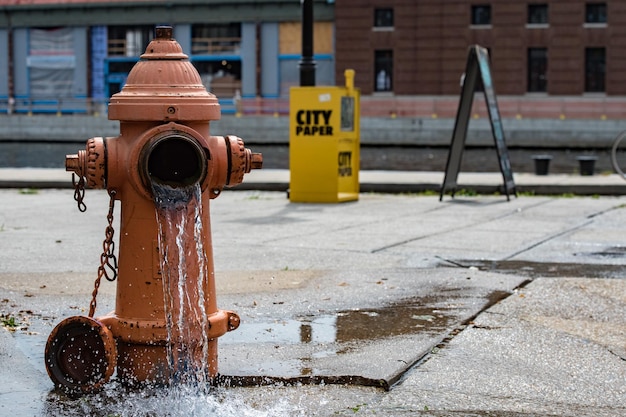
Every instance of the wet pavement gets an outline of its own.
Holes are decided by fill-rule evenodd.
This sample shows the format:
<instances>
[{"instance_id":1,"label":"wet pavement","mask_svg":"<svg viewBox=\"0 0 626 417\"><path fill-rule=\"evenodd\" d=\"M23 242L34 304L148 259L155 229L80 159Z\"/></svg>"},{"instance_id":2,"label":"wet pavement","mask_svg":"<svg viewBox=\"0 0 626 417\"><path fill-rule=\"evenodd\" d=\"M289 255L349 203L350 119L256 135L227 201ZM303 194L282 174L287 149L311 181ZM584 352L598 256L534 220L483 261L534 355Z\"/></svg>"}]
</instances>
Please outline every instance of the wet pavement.
<instances>
[{"instance_id":1,"label":"wet pavement","mask_svg":"<svg viewBox=\"0 0 626 417\"><path fill-rule=\"evenodd\" d=\"M236 310L243 320L239 329L219 338L221 385L207 393L155 388L133 393L113 383L103 393L74 401L55 392L43 366L43 350L48 333L65 316L86 314L104 236L108 198L103 190L86 191L87 213L78 212L69 189L4 189L0 191L0 309L4 329L0 329L0 414L16 417L94 415L110 416L207 415L230 416L344 415L505 416L616 416L626 414L626 243L626 196L556 197L523 195L508 202L500 195L446 197L441 203L438 196L362 193L358 202L325 205L289 203L283 191L227 191L210 203L219 308ZM96 316L112 310L116 285L102 283Z\"/></svg>"}]
</instances>

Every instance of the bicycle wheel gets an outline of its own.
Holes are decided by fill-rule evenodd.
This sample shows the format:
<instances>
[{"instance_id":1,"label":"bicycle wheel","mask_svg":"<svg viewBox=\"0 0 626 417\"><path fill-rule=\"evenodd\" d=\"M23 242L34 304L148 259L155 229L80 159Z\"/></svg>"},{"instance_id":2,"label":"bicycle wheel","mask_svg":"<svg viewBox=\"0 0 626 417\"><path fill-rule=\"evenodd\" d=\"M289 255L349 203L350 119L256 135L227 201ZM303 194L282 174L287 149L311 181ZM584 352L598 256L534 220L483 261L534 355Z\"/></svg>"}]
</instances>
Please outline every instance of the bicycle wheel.
<instances>
[{"instance_id":1,"label":"bicycle wheel","mask_svg":"<svg viewBox=\"0 0 626 417\"><path fill-rule=\"evenodd\" d=\"M626 179L626 175L620 167L620 163L626 165L626 142L623 147L621 147L623 138L626 138L626 131L622 131L616 138L613 144L611 154L611 159L612 165L615 171L624 178Z\"/></svg>"}]
</instances>

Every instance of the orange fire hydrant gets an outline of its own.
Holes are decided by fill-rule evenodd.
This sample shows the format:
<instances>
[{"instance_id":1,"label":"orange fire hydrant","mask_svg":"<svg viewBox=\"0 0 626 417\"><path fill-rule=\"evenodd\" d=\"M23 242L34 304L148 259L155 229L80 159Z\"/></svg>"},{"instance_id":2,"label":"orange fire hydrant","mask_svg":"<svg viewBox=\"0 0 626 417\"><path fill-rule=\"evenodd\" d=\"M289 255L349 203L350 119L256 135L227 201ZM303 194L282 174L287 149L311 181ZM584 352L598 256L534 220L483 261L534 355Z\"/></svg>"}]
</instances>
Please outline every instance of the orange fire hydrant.
<instances>
[{"instance_id":1,"label":"orange fire hydrant","mask_svg":"<svg viewBox=\"0 0 626 417\"><path fill-rule=\"evenodd\" d=\"M170 383L189 370L202 373L209 380L217 375L217 338L240 325L237 313L217 309L209 214L209 200L218 196L223 188L241 183L246 172L262 166L262 155L250 153L238 136L210 136L209 121L220 119L220 106L215 96L207 92L197 72L172 36L172 27L157 27L156 36L129 74L124 89L111 97L108 110L109 120L120 120L120 135L115 138L94 137L87 141L86 149L66 157L66 169L76 174L91 188L106 188L111 196L109 223L89 317L78 316L65 319L52 332L47 343L45 357L48 374L57 386L70 393L87 393L101 388L110 378L117 367L117 379L130 384L141 382ZM108 267L117 279L116 310L104 316L93 318L97 288ZM120 200L119 264L112 253L112 225L113 203ZM179 234L167 238L168 227ZM167 225L167 220L187 224ZM172 294L181 289L183 294Z\"/></svg>"}]
</instances>

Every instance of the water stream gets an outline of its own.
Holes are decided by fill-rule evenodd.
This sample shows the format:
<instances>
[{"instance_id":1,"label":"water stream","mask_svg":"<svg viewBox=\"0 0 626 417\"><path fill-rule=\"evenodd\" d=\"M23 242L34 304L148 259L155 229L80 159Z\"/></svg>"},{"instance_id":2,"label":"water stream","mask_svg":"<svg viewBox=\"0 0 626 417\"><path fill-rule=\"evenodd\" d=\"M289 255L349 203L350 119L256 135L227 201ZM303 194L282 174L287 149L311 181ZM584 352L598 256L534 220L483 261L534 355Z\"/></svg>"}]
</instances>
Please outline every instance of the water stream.
<instances>
[{"instance_id":1,"label":"water stream","mask_svg":"<svg viewBox=\"0 0 626 417\"><path fill-rule=\"evenodd\" d=\"M168 340L167 349L167 359L169 368L170 382L196 385L201 387L207 384L208 372L209 340L207 335L208 319L205 303L205 293L210 272L202 237L204 232L200 186L196 184L184 187L173 187L161 184L153 183L153 189L159 233L159 242Z\"/></svg>"}]
</instances>

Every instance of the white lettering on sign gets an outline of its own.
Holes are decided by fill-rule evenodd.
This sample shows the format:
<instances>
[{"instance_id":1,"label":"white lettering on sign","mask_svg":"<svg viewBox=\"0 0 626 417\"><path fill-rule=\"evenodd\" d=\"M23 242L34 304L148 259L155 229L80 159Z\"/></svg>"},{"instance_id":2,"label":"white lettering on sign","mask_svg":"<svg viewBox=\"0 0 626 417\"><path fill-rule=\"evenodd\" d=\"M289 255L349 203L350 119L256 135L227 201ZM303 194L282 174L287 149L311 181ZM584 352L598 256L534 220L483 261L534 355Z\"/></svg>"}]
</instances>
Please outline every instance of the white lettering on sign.
<instances>
[{"instance_id":1,"label":"white lettering on sign","mask_svg":"<svg viewBox=\"0 0 626 417\"><path fill-rule=\"evenodd\" d=\"M319 135L320 136L331 136L333 133L333 128L330 124L330 118L333 110L301 110L296 113L295 121L297 125L296 128L296 135L311 136Z\"/></svg>"}]
</instances>

